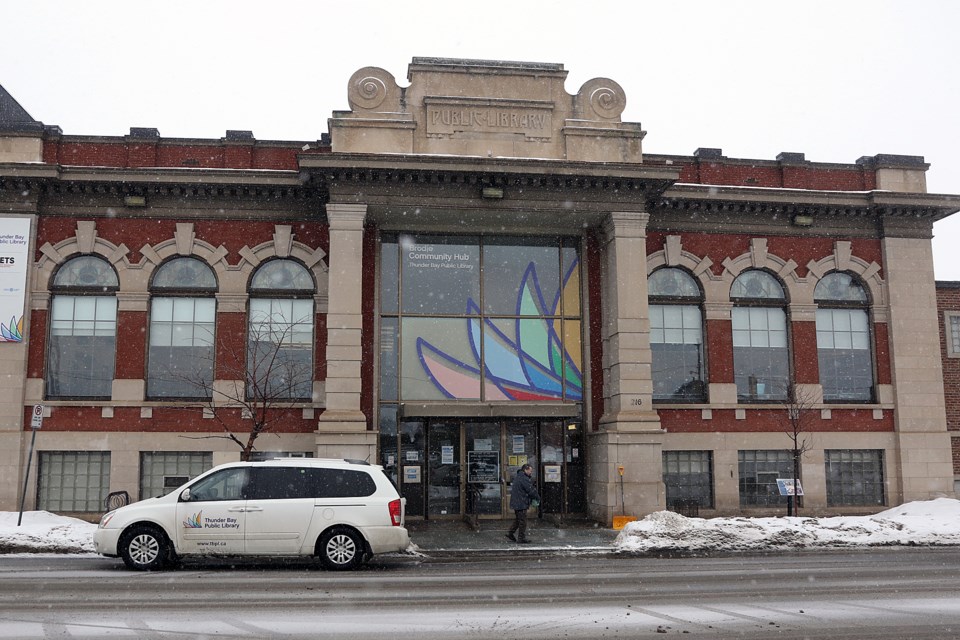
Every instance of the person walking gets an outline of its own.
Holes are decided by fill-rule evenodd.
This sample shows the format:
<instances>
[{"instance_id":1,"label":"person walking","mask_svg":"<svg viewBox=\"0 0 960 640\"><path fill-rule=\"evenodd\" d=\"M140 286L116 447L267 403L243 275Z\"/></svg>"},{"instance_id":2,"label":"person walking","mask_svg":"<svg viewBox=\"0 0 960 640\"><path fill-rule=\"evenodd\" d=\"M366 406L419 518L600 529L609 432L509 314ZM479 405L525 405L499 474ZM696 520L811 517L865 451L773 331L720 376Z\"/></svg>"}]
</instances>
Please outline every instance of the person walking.
<instances>
[{"instance_id":1,"label":"person walking","mask_svg":"<svg viewBox=\"0 0 960 640\"><path fill-rule=\"evenodd\" d=\"M527 511L533 501L539 504L540 498L532 478L532 465L524 464L517 472L511 488L510 508L515 511L515 519L506 537L512 541L520 543L529 543L527 536Z\"/></svg>"}]
</instances>

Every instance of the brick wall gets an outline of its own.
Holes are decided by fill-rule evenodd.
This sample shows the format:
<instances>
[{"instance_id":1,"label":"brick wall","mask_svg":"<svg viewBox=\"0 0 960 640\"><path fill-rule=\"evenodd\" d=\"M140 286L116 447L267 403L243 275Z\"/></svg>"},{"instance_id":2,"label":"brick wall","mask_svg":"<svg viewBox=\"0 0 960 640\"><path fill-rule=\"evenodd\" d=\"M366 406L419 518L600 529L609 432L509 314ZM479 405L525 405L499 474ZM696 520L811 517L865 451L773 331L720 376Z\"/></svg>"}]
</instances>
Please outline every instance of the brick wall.
<instances>
[{"instance_id":1,"label":"brick wall","mask_svg":"<svg viewBox=\"0 0 960 640\"><path fill-rule=\"evenodd\" d=\"M937 282L937 297L942 365L948 429L960 432L960 358L951 358L947 356L947 340L944 313L951 311L960 313L960 282ZM954 442L954 449L956 454L957 442Z\"/></svg>"}]
</instances>

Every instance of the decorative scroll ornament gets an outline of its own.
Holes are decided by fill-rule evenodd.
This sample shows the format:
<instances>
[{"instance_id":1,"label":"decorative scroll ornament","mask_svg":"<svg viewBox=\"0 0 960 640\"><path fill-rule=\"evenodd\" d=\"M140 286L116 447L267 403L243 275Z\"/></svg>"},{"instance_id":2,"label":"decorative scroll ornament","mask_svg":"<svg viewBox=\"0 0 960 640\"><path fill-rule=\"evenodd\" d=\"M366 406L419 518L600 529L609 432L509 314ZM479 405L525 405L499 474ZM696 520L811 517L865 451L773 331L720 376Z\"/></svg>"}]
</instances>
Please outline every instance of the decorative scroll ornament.
<instances>
[{"instance_id":1,"label":"decorative scroll ornament","mask_svg":"<svg viewBox=\"0 0 960 640\"><path fill-rule=\"evenodd\" d=\"M626 106L626 96L621 86L614 81L606 78L595 78L584 84L580 90L578 97L581 103L582 117L594 117L605 120L615 120L619 118ZM585 108L585 104L589 104L589 109Z\"/></svg>"},{"instance_id":2,"label":"decorative scroll ornament","mask_svg":"<svg viewBox=\"0 0 960 640\"><path fill-rule=\"evenodd\" d=\"M389 72L377 67L366 67L354 73L349 82L348 91L348 99L352 109L390 111L396 110L399 105L398 95L399 91L394 78Z\"/></svg>"}]
</instances>

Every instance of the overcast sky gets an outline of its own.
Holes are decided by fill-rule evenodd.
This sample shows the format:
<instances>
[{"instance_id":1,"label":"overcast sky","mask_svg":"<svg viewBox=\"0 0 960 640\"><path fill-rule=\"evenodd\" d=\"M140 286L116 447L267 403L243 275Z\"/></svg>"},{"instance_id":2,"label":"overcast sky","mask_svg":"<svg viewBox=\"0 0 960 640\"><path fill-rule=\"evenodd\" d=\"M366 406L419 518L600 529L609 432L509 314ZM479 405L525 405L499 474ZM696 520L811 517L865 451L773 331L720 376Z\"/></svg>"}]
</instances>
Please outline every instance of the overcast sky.
<instances>
[{"instance_id":1,"label":"overcast sky","mask_svg":"<svg viewBox=\"0 0 960 640\"><path fill-rule=\"evenodd\" d=\"M785 1L589 1L413 0L409 2L176 1L146 2L0 0L3 27L0 39L0 82L33 117L73 135L125 135L131 127L157 127L163 137L221 138L227 129L252 130L258 139L318 140L333 110L348 108L346 85L354 70L377 65L393 73L402 86L411 57L427 56L558 62L568 70L567 91L574 94L590 78L608 76L624 86L628 101L623 120L643 123L646 153L690 154L698 147L720 147L728 157L774 159L780 151L803 152L810 161L847 162L881 153L921 155L932 165L927 175L929 192L960 194L960 71L960 1ZM935 226L936 278L960 280L960 214Z\"/></svg>"}]
</instances>

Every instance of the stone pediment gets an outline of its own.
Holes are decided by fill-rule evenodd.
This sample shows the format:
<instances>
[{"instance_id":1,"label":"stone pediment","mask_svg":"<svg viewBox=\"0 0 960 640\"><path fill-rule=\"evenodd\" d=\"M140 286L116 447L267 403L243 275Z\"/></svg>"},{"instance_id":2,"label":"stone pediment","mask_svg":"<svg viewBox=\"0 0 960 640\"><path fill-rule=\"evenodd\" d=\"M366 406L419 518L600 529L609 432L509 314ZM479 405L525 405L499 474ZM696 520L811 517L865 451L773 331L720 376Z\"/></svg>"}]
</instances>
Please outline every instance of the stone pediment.
<instances>
[{"instance_id":1,"label":"stone pediment","mask_svg":"<svg viewBox=\"0 0 960 640\"><path fill-rule=\"evenodd\" d=\"M366 67L353 74L348 85L348 100L352 110L335 112L329 122L333 153L422 154L630 163L642 163L641 143L644 133L638 123L623 123L620 118L627 102L622 88L615 81L601 77L586 82L575 96L566 92L564 85L567 75L561 64L424 58L414 58L408 70L408 86L400 88L392 74L378 67Z\"/></svg>"}]
</instances>

